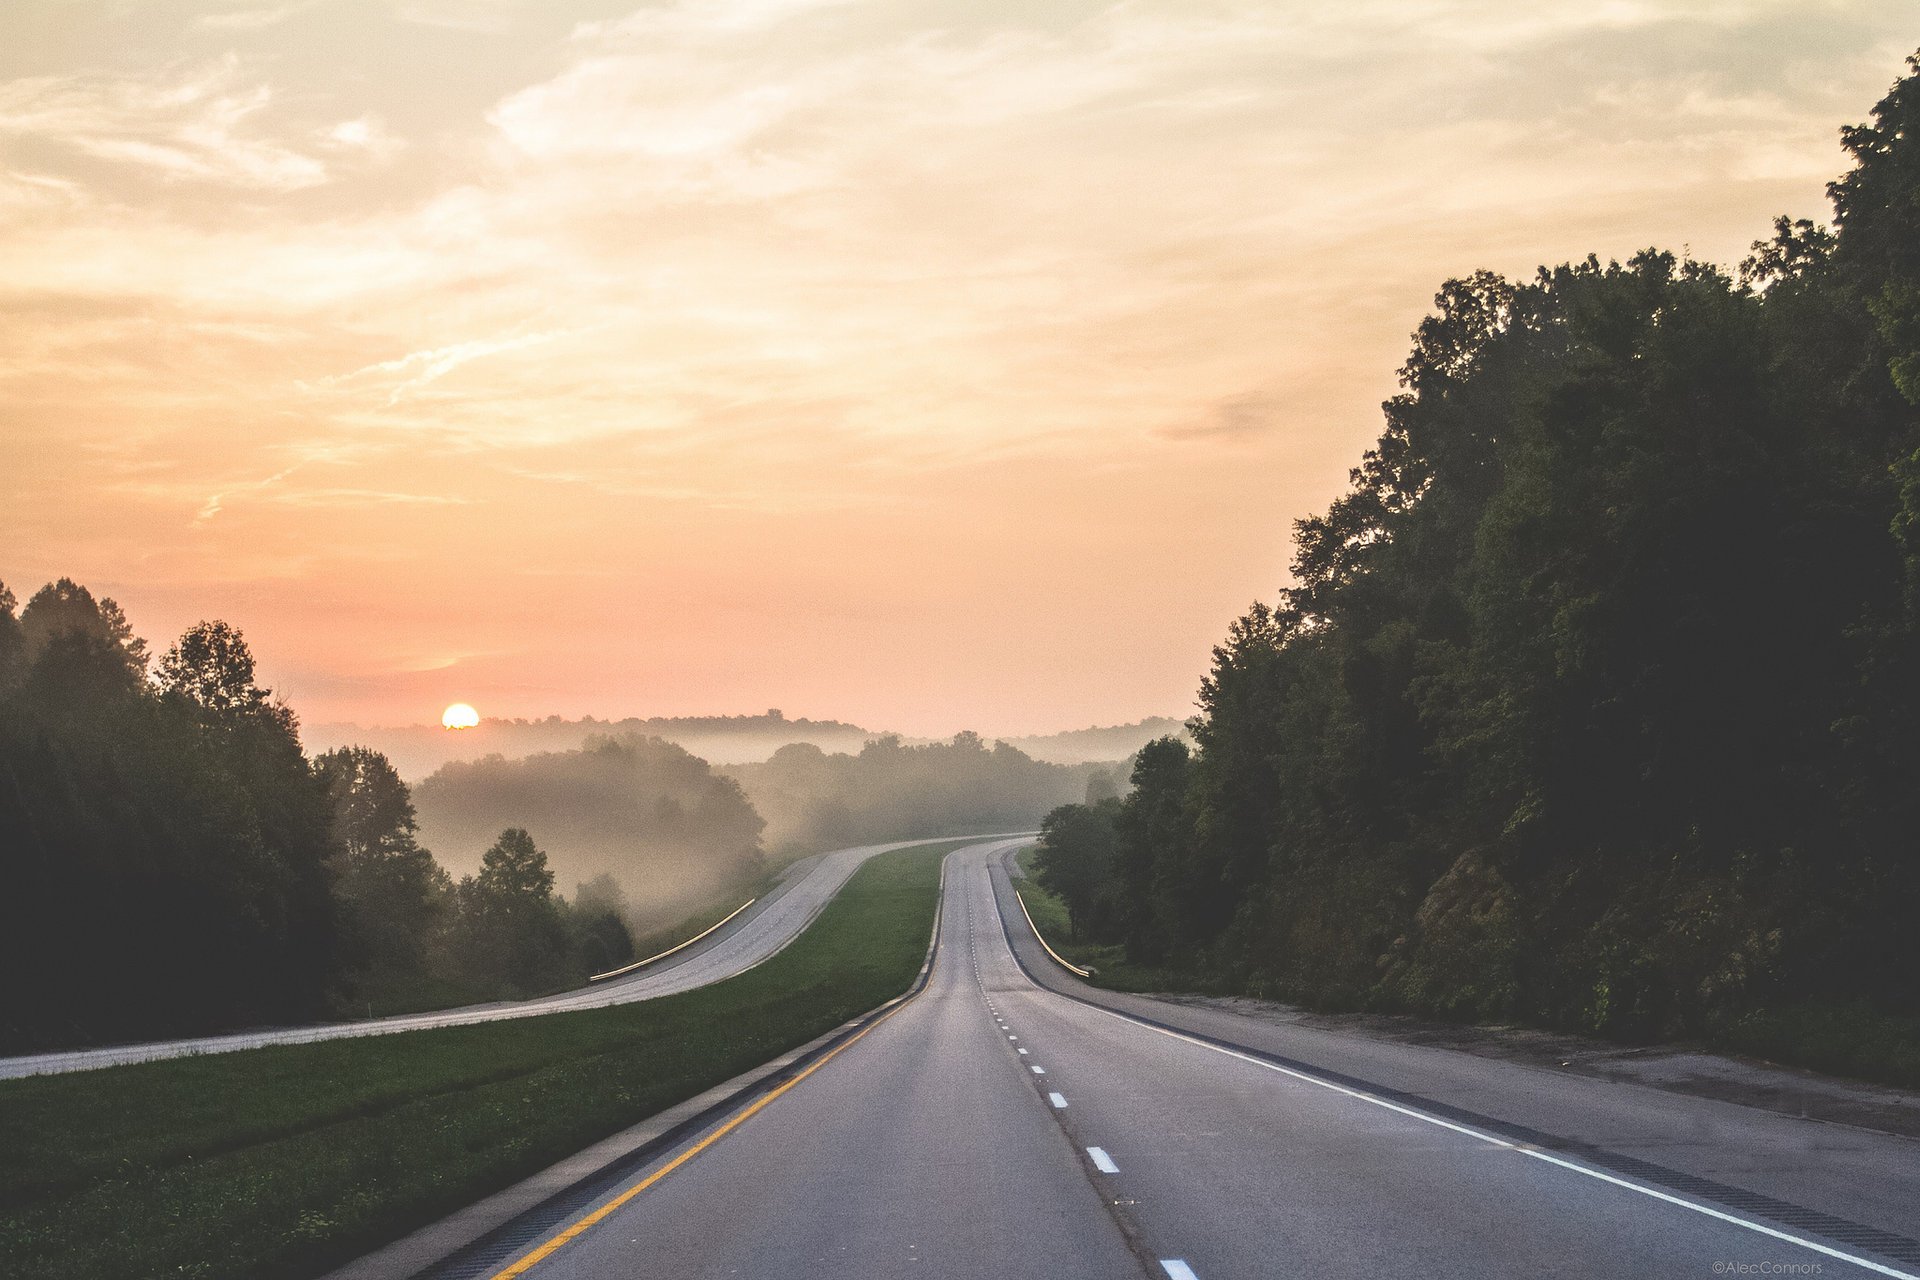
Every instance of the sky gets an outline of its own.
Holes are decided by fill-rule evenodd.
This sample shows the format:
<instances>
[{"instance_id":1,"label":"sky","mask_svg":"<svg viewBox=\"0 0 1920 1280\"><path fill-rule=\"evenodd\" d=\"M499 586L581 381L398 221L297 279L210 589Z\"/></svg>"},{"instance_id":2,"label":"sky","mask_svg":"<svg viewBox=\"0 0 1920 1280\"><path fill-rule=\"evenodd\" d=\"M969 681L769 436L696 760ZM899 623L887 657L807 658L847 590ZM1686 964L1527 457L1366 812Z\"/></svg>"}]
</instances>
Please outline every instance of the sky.
<instances>
[{"instance_id":1,"label":"sky","mask_svg":"<svg viewBox=\"0 0 1920 1280\"><path fill-rule=\"evenodd\" d=\"M200 618L223 617L247 633L264 676L308 722L428 723L456 699L494 716L788 713L924 734L1037 732L1191 711L1197 684L1229 620L1286 584L1292 520L1325 507L1374 435L1411 333L1446 277L1666 247L1732 266L1780 213L1824 219L1842 124L1864 119L1920 41L1920 14L1905 0L1349 0L1345 3L777 0L7 0L0 8L0 577L21 596L63 574L117 599L156 649Z\"/></svg>"}]
</instances>

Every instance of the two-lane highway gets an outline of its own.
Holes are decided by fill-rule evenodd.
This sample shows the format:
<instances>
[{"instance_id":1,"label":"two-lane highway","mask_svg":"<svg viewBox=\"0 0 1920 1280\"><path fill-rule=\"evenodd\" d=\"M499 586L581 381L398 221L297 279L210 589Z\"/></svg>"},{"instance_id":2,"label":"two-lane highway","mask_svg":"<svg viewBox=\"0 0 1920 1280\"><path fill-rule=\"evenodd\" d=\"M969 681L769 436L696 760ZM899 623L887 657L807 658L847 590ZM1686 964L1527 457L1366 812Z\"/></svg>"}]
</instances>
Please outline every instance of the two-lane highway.
<instances>
[{"instance_id":1,"label":"two-lane highway","mask_svg":"<svg viewBox=\"0 0 1920 1280\"><path fill-rule=\"evenodd\" d=\"M1012 841L972 846L950 856L938 954L926 989L755 1111L664 1155L539 1239L461 1270L463 1275L554 1277L862 1275L1248 1277L1298 1274L1370 1277L1416 1269L1423 1276L1800 1274L1913 1276L1919 1269L1898 1258L1897 1215L1851 1242L1735 1207L1460 1118L1462 1112L1179 1032L1035 983L1009 948L1032 946L997 866ZM1874 1157L1920 1194L1920 1148L1886 1138ZM1805 1134L1777 1157L1817 1169L1824 1158ZM1871 1215L1879 1183L1849 1203ZM1557 1078L1540 1075L1529 1087L1550 1096ZM1579 1116L1579 1097L1559 1102L1562 1119ZM1817 1228L1836 1221L1808 1211Z\"/></svg>"},{"instance_id":2,"label":"two-lane highway","mask_svg":"<svg viewBox=\"0 0 1920 1280\"><path fill-rule=\"evenodd\" d=\"M867 859L890 850L941 842L940 838L856 847L823 854L796 864L772 891L710 937L660 963L599 984L542 998L348 1022L260 1030L175 1040L0 1058L0 1079L85 1070L151 1060L505 1020L647 1000L714 983L761 964L796 938Z\"/></svg>"}]
</instances>

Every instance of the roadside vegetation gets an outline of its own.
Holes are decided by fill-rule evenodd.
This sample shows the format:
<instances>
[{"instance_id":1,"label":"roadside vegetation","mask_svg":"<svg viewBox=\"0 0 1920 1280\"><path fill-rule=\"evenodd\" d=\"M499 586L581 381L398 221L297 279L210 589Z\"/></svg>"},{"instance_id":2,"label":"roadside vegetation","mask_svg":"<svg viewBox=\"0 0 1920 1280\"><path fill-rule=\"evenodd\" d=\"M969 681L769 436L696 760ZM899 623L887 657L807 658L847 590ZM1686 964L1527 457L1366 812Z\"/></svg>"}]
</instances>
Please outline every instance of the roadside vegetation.
<instances>
[{"instance_id":1,"label":"roadside vegetation","mask_svg":"<svg viewBox=\"0 0 1920 1280\"><path fill-rule=\"evenodd\" d=\"M314 1276L834 1028L905 990L924 959L936 908L940 860L957 842L878 856L859 870L801 938L765 964L717 985L634 1005L471 1026L277 1048L0 1082L0 1252L10 1274L73 1280L169 1275L207 1279Z\"/></svg>"},{"instance_id":2,"label":"roadside vegetation","mask_svg":"<svg viewBox=\"0 0 1920 1280\"><path fill-rule=\"evenodd\" d=\"M1047 764L969 733L921 747L883 736L849 757L795 746L734 776L657 737L600 735L572 750L451 764L412 788L382 752L356 745L305 755L295 712L256 681L254 657L242 633L223 621L199 622L155 662L116 602L64 578L20 601L0 583L0 975L0 1055L427 1010L562 991L627 961L689 920L719 919L797 857L846 845L1032 827L1054 805L1116 784L1109 768ZM774 819L771 854L765 846L759 802Z\"/></svg>"},{"instance_id":3,"label":"roadside vegetation","mask_svg":"<svg viewBox=\"0 0 1920 1280\"><path fill-rule=\"evenodd\" d=\"M1164 738L1139 752L1127 797L1065 807L1048 817L1036 875L1061 897L1078 944L1117 947L1131 965L1185 975L1174 985L1234 990L1328 1008L1396 1010L1464 1020L1515 1020L1629 1040L1688 1038L1895 1083L1920 1086L1920 681L1920 58L1865 123L1841 131L1853 167L1832 185L1833 227L1782 218L1735 273L1650 248L1621 265L1590 258L1514 282L1486 272L1446 283L1414 339L1378 443L1358 461L1348 495L1296 524L1294 586L1232 624L1201 687L1192 744Z\"/></svg>"},{"instance_id":4,"label":"roadside vegetation","mask_svg":"<svg viewBox=\"0 0 1920 1280\"><path fill-rule=\"evenodd\" d=\"M720 771L737 780L767 822L769 847L789 856L848 846L943 835L955 831L990 832L1029 830L1053 807L1084 796L1093 778L1107 779L1106 766L1054 764L1035 759L1005 742L989 743L976 734L964 731L947 742L911 746L892 734L867 742L856 754L828 753L807 742L785 745L764 763L731 765Z\"/></svg>"},{"instance_id":5,"label":"roadside vegetation","mask_svg":"<svg viewBox=\"0 0 1920 1280\"><path fill-rule=\"evenodd\" d=\"M222 621L197 623L154 664L116 603L64 578L37 591L16 614L16 597L0 584L0 893L1 1052L15 1053L486 1000L567 986L632 954L617 884L595 879L561 898L545 853L517 823L478 844L475 872L456 882L419 842L410 791L380 753L347 747L310 760L302 752L295 713L256 683L253 655L241 633Z\"/></svg>"}]
</instances>

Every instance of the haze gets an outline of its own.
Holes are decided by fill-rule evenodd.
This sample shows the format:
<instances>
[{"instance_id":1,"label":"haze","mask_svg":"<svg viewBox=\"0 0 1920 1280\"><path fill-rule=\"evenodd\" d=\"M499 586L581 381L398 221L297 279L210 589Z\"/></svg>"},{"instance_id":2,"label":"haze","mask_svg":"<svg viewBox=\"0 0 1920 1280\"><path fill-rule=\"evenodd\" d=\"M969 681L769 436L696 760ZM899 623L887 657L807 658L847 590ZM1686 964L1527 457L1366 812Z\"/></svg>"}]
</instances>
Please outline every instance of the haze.
<instances>
[{"instance_id":1,"label":"haze","mask_svg":"<svg viewBox=\"0 0 1920 1280\"><path fill-rule=\"evenodd\" d=\"M13 0L0 15L0 534L19 585L70 575L123 602L141 634L164 640L205 615L244 627L270 681L311 721L430 723L456 698L490 715L682 715L768 707L937 736L970 724L1009 734L1183 712L1225 621L1284 580L1289 520L1324 506L1370 439L1410 332L1443 277L1662 245L1733 263L1778 213L1824 217L1824 181L1842 166L1833 126L1878 98L1912 43L1910 6L1892 3L1699 3L897 4L722 0L656 5L458 0L240 5Z\"/></svg>"}]
</instances>

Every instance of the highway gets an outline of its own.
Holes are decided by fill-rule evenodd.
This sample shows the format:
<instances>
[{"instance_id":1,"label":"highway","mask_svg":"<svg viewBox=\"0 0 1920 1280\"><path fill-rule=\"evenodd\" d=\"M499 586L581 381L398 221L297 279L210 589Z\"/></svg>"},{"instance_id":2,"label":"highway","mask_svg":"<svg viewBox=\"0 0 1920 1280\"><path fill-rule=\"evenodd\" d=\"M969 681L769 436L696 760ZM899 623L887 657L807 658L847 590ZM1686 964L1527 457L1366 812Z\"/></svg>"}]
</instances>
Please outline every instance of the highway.
<instances>
[{"instance_id":1,"label":"highway","mask_svg":"<svg viewBox=\"0 0 1920 1280\"><path fill-rule=\"evenodd\" d=\"M1002 861L1020 841L996 841L950 854L936 957L926 988L789 1084L571 1206L538 1233L443 1269L439 1275L575 1280L659 1276L1199 1277L1336 1276L1920 1276L1920 1145L1903 1138L1443 1050L1375 1042L1093 990L1046 961L1012 900Z\"/></svg>"},{"instance_id":2,"label":"highway","mask_svg":"<svg viewBox=\"0 0 1920 1280\"><path fill-rule=\"evenodd\" d=\"M577 990L525 1001L492 1003L434 1012L346 1022L259 1030L184 1039L0 1058L0 1079L85 1070L150 1060L519 1018L647 1000L717 982L767 960L799 935L860 865L879 852L939 841L919 840L844 849L806 859L792 866L776 887L723 928L684 951L631 974Z\"/></svg>"}]
</instances>

